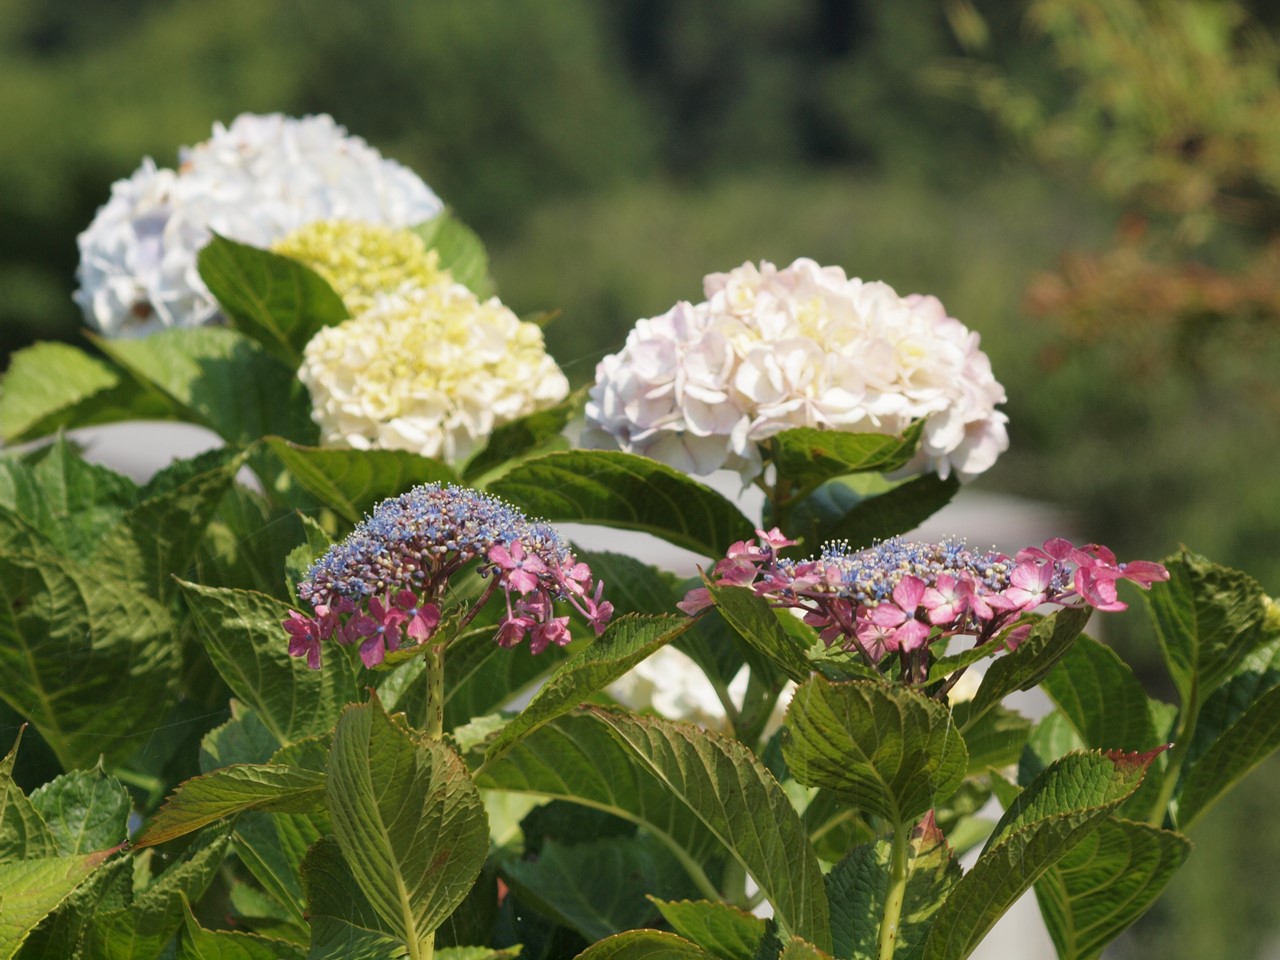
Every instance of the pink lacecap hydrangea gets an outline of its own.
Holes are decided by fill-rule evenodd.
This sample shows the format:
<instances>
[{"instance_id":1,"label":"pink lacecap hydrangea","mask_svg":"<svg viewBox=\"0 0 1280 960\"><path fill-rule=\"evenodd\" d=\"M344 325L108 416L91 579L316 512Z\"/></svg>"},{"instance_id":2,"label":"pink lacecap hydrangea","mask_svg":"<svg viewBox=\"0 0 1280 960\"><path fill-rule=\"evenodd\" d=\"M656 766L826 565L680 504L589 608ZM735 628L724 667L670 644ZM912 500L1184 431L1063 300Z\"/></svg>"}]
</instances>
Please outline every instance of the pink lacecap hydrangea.
<instances>
[{"instance_id":1,"label":"pink lacecap hydrangea","mask_svg":"<svg viewBox=\"0 0 1280 960\"><path fill-rule=\"evenodd\" d=\"M749 588L775 606L797 610L827 645L838 644L877 663L890 653L910 654L954 634L973 635L980 646L1027 613L1042 605L1085 606L1108 612L1126 609L1117 596L1116 583L1125 579L1144 588L1169 577L1163 565L1146 561L1119 563L1110 549L1097 544L1078 546L1057 537L1038 547L1027 547L1011 557L994 551L972 551L961 541L917 542L895 537L862 551L851 551L846 544L830 544L816 557L799 561L782 559L777 551L794 543L777 530L757 531L758 542L736 542L713 569L713 584ZM709 589L692 590L678 607L691 615L713 604ZM1003 646L1011 648L1025 638L1029 625L1005 633Z\"/></svg>"}]
</instances>

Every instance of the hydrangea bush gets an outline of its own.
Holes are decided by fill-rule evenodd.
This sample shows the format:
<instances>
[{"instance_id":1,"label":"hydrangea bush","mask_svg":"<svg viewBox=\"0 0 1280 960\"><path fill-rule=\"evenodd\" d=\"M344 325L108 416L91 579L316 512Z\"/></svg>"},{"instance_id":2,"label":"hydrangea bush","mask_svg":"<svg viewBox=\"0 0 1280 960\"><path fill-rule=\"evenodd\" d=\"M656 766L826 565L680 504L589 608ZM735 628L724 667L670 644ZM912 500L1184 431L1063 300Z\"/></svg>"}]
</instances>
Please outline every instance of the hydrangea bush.
<instances>
[{"instance_id":1,"label":"hydrangea bush","mask_svg":"<svg viewBox=\"0 0 1280 960\"><path fill-rule=\"evenodd\" d=\"M0 462L0 700L25 727L0 764L0 958L537 958L723 960L962 960L1021 895L1033 889L1060 958L1091 959L1147 909L1187 857L1198 819L1280 744L1280 609L1253 579L1184 549L1158 563L1056 538L1009 554L955 540L920 542L909 534L1007 447L1002 391L974 335L929 297L906 296L805 260L709 275L704 300L640 322L585 395L570 395L537 330L496 301L482 246L418 181L324 119L241 118L166 173L148 166L116 191L83 240L82 299L97 330L96 353L43 343L16 354L0 392L0 431L13 447ZM137 483L85 460L63 429L160 417L214 430L224 446ZM1167 668L1173 703L1151 697L1112 649L1085 632L1095 615L1118 616L1140 596ZM554 526L569 521L646 532L705 557L702 568L660 570L620 553L583 551ZM689 474L726 467L765 491L758 517ZM1008 694L1039 687L1054 706L1035 722L1006 704ZM587 445L571 448L565 428L582 413Z\"/></svg>"}]
</instances>

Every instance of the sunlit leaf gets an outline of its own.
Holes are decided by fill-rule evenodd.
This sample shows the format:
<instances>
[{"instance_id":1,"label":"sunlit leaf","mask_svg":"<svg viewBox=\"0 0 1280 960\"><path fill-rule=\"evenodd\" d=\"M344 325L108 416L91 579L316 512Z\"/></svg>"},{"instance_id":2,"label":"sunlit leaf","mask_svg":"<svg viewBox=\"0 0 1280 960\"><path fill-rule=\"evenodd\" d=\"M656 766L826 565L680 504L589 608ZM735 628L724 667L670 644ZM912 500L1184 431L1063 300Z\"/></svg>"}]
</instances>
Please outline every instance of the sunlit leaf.
<instances>
[{"instance_id":1,"label":"sunlit leaf","mask_svg":"<svg viewBox=\"0 0 1280 960\"><path fill-rule=\"evenodd\" d=\"M486 751L486 763L500 756L522 737L546 722L566 713L621 676L652 653L689 628L691 622L688 617L628 615L613 621L602 636L579 654L561 662L532 700L502 731Z\"/></svg>"},{"instance_id":2,"label":"sunlit leaf","mask_svg":"<svg viewBox=\"0 0 1280 960\"><path fill-rule=\"evenodd\" d=\"M268 435L280 435L301 443L313 442L318 432L310 417L310 399L293 369L281 362L258 343L234 329L207 327L167 329L142 339L100 339L96 341L103 351L141 382L150 386L169 400L183 419L209 428L231 444L244 445Z\"/></svg>"},{"instance_id":3,"label":"sunlit leaf","mask_svg":"<svg viewBox=\"0 0 1280 960\"><path fill-rule=\"evenodd\" d=\"M200 276L233 326L255 340L293 370L300 366L304 346L321 328L339 323L347 318L348 313L341 299L321 276L297 260L216 235L200 250L197 261Z\"/></svg>"},{"instance_id":4,"label":"sunlit leaf","mask_svg":"<svg viewBox=\"0 0 1280 960\"><path fill-rule=\"evenodd\" d=\"M785 430L771 438L770 443L779 476L800 487L810 486L834 477L862 471L892 471L905 465L915 453L923 426L923 421L918 421L901 436L872 433L853 433L804 427Z\"/></svg>"},{"instance_id":5,"label":"sunlit leaf","mask_svg":"<svg viewBox=\"0 0 1280 960\"><path fill-rule=\"evenodd\" d=\"M524 461L487 486L489 490L531 514L554 522L575 521L646 532L708 557L721 556L732 543L752 536L753 524L724 496L673 468L641 456L613 451L576 450L551 453Z\"/></svg>"},{"instance_id":6,"label":"sunlit leaf","mask_svg":"<svg viewBox=\"0 0 1280 960\"><path fill-rule=\"evenodd\" d=\"M1142 824L1108 817L1036 881L1035 890L1043 918L1061 960L1085 960L1098 956L1101 949L1131 924L1154 902L1190 852L1190 842L1181 835Z\"/></svg>"},{"instance_id":7,"label":"sunlit leaf","mask_svg":"<svg viewBox=\"0 0 1280 960\"><path fill-rule=\"evenodd\" d=\"M1264 592L1258 583L1244 573L1212 563L1202 557L1185 551L1164 561L1170 575L1169 581L1153 584L1146 601L1166 663L1185 706L1194 695L1203 700L1251 652L1266 642Z\"/></svg>"},{"instance_id":8,"label":"sunlit leaf","mask_svg":"<svg viewBox=\"0 0 1280 960\"><path fill-rule=\"evenodd\" d=\"M1010 804L973 868L957 882L935 917L922 954L923 960L963 960L978 945L998 919L1044 873L1101 824L1112 810L1135 791L1155 754L1072 753L1051 764Z\"/></svg>"},{"instance_id":9,"label":"sunlit leaf","mask_svg":"<svg viewBox=\"0 0 1280 960\"><path fill-rule=\"evenodd\" d=\"M488 823L480 796L460 757L441 741L415 741L387 717L377 702L345 709L334 732L326 794L333 827L347 865L378 916L405 944L423 942L466 897L488 854Z\"/></svg>"},{"instance_id":10,"label":"sunlit leaf","mask_svg":"<svg viewBox=\"0 0 1280 960\"><path fill-rule=\"evenodd\" d=\"M50 913L109 856L110 850L84 855L61 857L45 857L0 864L0 958L7 960L14 955L37 924Z\"/></svg>"},{"instance_id":11,"label":"sunlit leaf","mask_svg":"<svg viewBox=\"0 0 1280 960\"><path fill-rule=\"evenodd\" d=\"M134 844L140 847L161 843L194 831L220 819L250 810L291 813L310 812L322 802L325 782L323 775L309 770L277 764L234 764L182 782L149 823Z\"/></svg>"},{"instance_id":12,"label":"sunlit leaf","mask_svg":"<svg viewBox=\"0 0 1280 960\"><path fill-rule=\"evenodd\" d=\"M494 285L489 273L488 258L483 245L478 236L467 226L448 212L444 212L412 229L422 238L428 250L435 250L439 257L439 266L450 273L454 281L467 287L481 299L494 295Z\"/></svg>"},{"instance_id":13,"label":"sunlit leaf","mask_svg":"<svg viewBox=\"0 0 1280 960\"><path fill-rule=\"evenodd\" d=\"M790 772L801 784L833 790L859 808L905 826L958 789L969 763L965 743L946 706L912 690L873 681L831 683L819 676L802 685L796 692L786 715L783 751Z\"/></svg>"},{"instance_id":14,"label":"sunlit leaf","mask_svg":"<svg viewBox=\"0 0 1280 960\"><path fill-rule=\"evenodd\" d=\"M652 898L663 917L676 932L722 960L753 960L757 946L765 934L766 926L764 919L727 904L702 900L669 901Z\"/></svg>"},{"instance_id":15,"label":"sunlit leaf","mask_svg":"<svg viewBox=\"0 0 1280 960\"><path fill-rule=\"evenodd\" d=\"M288 605L262 594L247 591L210 588L181 581L180 588L194 616L201 639L216 668L236 696L252 709L282 745L331 728L345 704L361 699L354 666L336 644L329 650L322 670L309 670L304 659L287 655L288 638L281 624L290 611Z\"/></svg>"},{"instance_id":16,"label":"sunlit leaf","mask_svg":"<svg viewBox=\"0 0 1280 960\"><path fill-rule=\"evenodd\" d=\"M685 723L593 709L592 714L611 729L651 773L662 781L705 825L750 874L773 907L775 918L787 933L803 937L824 949L830 946L827 903L818 863L798 815L774 778L743 744Z\"/></svg>"},{"instance_id":17,"label":"sunlit leaf","mask_svg":"<svg viewBox=\"0 0 1280 960\"><path fill-rule=\"evenodd\" d=\"M1147 706L1148 698L1131 669L1108 647L1086 635L1078 638L1055 668L1045 678L1042 686L1075 727L1086 747L1134 751L1151 749L1160 742Z\"/></svg>"},{"instance_id":18,"label":"sunlit leaf","mask_svg":"<svg viewBox=\"0 0 1280 960\"><path fill-rule=\"evenodd\" d=\"M402 450L358 450L301 446L279 437L270 437L266 440L270 448L303 487L349 522L357 522L381 500L402 494L415 485L434 482L453 483L459 481L456 472L445 463Z\"/></svg>"}]
</instances>

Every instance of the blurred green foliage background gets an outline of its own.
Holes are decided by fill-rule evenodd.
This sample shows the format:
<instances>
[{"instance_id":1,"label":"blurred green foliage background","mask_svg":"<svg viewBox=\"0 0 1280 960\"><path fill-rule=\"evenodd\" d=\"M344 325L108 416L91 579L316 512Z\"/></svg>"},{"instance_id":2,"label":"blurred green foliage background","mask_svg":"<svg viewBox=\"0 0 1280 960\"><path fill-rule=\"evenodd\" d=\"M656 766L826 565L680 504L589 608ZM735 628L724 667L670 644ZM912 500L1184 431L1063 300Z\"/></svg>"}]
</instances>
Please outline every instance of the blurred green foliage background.
<instances>
[{"instance_id":1,"label":"blurred green foliage background","mask_svg":"<svg viewBox=\"0 0 1280 960\"><path fill-rule=\"evenodd\" d=\"M982 338L1010 398L1012 449L980 483L984 488L1055 501L1078 517L1077 531L1132 557L1163 557L1180 543L1254 574L1272 594L1280 592L1280 257L1272 239L1280 222L1280 13L1273 5L1201 0L947 0L739 0L733 4L660 0L362 0L101 0L4 0L0 23L0 355L38 339L82 339L74 304L75 236L144 154L173 166L177 150L242 112L326 113L415 170L487 241L503 299L518 312L560 308L548 345L575 381L588 381L600 356L619 347L633 321L700 295L701 275L750 260L810 257L907 291L934 293ZM1263 800L1280 781L1274 761L1214 811L1189 870L1113 955L1203 959L1275 956L1280 926L1264 876L1276 877L1280 831Z\"/></svg>"}]
</instances>

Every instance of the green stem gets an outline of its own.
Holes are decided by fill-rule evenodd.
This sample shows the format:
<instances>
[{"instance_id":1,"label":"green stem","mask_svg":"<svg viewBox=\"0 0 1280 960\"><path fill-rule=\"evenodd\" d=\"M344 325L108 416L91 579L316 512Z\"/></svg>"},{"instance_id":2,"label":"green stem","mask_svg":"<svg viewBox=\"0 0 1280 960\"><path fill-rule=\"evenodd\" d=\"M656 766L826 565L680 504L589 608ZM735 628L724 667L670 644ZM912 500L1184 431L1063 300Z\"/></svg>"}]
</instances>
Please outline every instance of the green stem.
<instances>
[{"instance_id":1,"label":"green stem","mask_svg":"<svg viewBox=\"0 0 1280 960\"><path fill-rule=\"evenodd\" d=\"M879 936L879 960L892 960L898 942L901 913L904 901L907 882L907 831L899 824L895 824L891 852L890 879Z\"/></svg>"},{"instance_id":2,"label":"green stem","mask_svg":"<svg viewBox=\"0 0 1280 960\"><path fill-rule=\"evenodd\" d=\"M444 669L443 644L428 644L424 654L427 689L424 734L428 739L439 740L443 734L444 686Z\"/></svg>"},{"instance_id":3,"label":"green stem","mask_svg":"<svg viewBox=\"0 0 1280 960\"><path fill-rule=\"evenodd\" d=\"M424 654L427 689L426 702L426 713L423 731L425 738L438 741L443 737L444 683L444 652L446 644L441 641L427 644ZM420 938L414 935L414 925L412 913L406 899L405 904L406 928L411 934L407 943L409 960L433 960L435 941L434 931Z\"/></svg>"},{"instance_id":4,"label":"green stem","mask_svg":"<svg viewBox=\"0 0 1280 960\"><path fill-rule=\"evenodd\" d=\"M1192 685L1175 733L1174 745L1170 753L1160 790L1148 816L1148 823L1158 828L1163 827L1181 771L1193 739L1200 707L1198 693L1198 678L1193 678Z\"/></svg>"}]
</instances>

